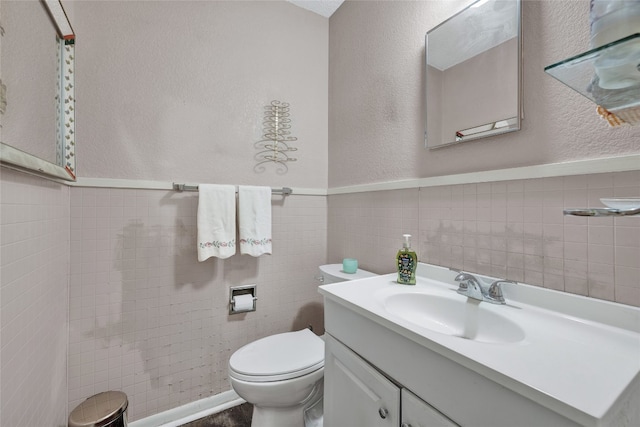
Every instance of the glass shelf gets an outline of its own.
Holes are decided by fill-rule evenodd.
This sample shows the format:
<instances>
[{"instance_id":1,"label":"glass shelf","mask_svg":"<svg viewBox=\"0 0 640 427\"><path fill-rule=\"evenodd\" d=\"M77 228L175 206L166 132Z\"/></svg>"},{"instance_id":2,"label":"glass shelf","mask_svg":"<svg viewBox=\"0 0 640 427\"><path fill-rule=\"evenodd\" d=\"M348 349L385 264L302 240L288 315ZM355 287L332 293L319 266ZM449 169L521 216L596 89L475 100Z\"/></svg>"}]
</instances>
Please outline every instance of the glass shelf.
<instances>
[{"instance_id":1,"label":"glass shelf","mask_svg":"<svg viewBox=\"0 0 640 427\"><path fill-rule=\"evenodd\" d=\"M583 216L592 217L617 216L629 216L640 215L640 206L639 208L622 210L618 209L608 208L592 208L570 209L566 209L563 211L565 215Z\"/></svg>"},{"instance_id":2,"label":"glass shelf","mask_svg":"<svg viewBox=\"0 0 640 427\"><path fill-rule=\"evenodd\" d=\"M627 108L640 107L640 32L545 67L545 72L611 112Z\"/></svg>"}]
</instances>

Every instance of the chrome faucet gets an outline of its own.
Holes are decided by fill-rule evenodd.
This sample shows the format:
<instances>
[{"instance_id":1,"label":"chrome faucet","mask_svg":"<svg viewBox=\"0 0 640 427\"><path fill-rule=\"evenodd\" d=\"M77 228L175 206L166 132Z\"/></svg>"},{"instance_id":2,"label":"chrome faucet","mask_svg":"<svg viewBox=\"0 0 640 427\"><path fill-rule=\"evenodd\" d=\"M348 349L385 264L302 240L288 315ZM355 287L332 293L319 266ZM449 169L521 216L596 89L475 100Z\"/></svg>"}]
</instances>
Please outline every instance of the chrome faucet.
<instances>
[{"instance_id":1,"label":"chrome faucet","mask_svg":"<svg viewBox=\"0 0 640 427\"><path fill-rule=\"evenodd\" d=\"M496 304L506 304L502 291L501 284L504 283L514 283L516 282L505 280L497 280L487 287L483 285L481 281L471 274L463 272L461 272L455 277L454 281L459 282L459 287L457 291L460 294L480 301L484 301Z\"/></svg>"}]
</instances>

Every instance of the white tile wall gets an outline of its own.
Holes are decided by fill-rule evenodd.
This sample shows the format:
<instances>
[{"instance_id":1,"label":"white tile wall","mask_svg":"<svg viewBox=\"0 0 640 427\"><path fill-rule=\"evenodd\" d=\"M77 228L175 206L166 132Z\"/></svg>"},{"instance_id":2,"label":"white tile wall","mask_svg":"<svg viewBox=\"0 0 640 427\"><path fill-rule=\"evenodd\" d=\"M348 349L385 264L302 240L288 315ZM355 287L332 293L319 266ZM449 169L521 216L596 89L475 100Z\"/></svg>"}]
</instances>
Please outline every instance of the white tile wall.
<instances>
[{"instance_id":1,"label":"white tile wall","mask_svg":"<svg viewBox=\"0 0 640 427\"><path fill-rule=\"evenodd\" d=\"M314 325L316 331L322 332L322 309L316 281L317 267L326 260L326 201L324 197L298 196L273 197L273 255L256 258L236 255L226 260L211 259L199 264L196 253L196 227L197 193L178 193L169 191L74 188L71 193L71 256L74 261L71 270L70 299L69 403L72 408L84 398L105 390L122 390L129 396L129 419L134 420L230 389L227 376L228 357L239 347L260 337ZM228 294L230 286L257 283L258 311L247 314L228 316Z\"/></svg>"},{"instance_id":2,"label":"white tile wall","mask_svg":"<svg viewBox=\"0 0 640 427\"><path fill-rule=\"evenodd\" d=\"M394 270L396 252L402 244L402 234L410 234L414 235L413 246L417 248L418 240L418 194L416 190L399 190L349 194L328 197L328 235L329 262L339 262L346 257L358 259L360 268L377 273L387 273Z\"/></svg>"},{"instance_id":3,"label":"white tile wall","mask_svg":"<svg viewBox=\"0 0 640 427\"><path fill-rule=\"evenodd\" d=\"M452 267L573 293L640 306L640 220L636 218L588 218L563 215L563 208L603 206L598 199L605 197L640 197L640 171L459 185L452 185L406 190L330 196L328 201L329 261L334 263L344 257L357 257L362 268L381 273L394 271L395 252L401 246L403 233L414 234L414 246L421 261Z\"/></svg>"},{"instance_id":4,"label":"white tile wall","mask_svg":"<svg viewBox=\"0 0 640 427\"><path fill-rule=\"evenodd\" d=\"M640 221L636 218L581 218L561 215L564 207L600 206L599 197L640 197L640 171L365 193L325 197L297 196L274 200L274 255L256 259L237 255L227 260L196 261L195 243L196 194L165 191L71 188L2 169L1 200L0 376L0 425L65 425L68 411L91 394L111 389L124 390L130 398L130 418L134 420L229 389L226 364L233 351L249 341L274 333L301 328L311 324L322 333L322 306L314 278L318 264L356 256L362 268L381 273L393 271L395 254L403 233L412 233L420 260L518 280L535 285L640 306ZM232 285L258 283L258 312L228 317L227 313L228 288Z\"/></svg>"},{"instance_id":5,"label":"white tile wall","mask_svg":"<svg viewBox=\"0 0 640 427\"><path fill-rule=\"evenodd\" d=\"M69 187L2 168L0 172L0 361L0 426L61 426L67 424L67 379L69 228Z\"/></svg>"}]
</instances>

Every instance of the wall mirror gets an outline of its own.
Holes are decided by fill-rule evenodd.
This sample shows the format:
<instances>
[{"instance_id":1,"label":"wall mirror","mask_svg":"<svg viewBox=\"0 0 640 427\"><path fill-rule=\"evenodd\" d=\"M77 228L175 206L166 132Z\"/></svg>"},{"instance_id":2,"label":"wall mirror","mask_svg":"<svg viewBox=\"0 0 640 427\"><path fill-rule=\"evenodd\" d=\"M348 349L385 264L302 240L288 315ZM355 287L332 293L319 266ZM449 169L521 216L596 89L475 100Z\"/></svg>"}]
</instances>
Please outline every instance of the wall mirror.
<instances>
[{"instance_id":1,"label":"wall mirror","mask_svg":"<svg viewBox=\"0 0 640 427\"><path fill-rule=\"evenodd\" d=\"M428 148L435 148L503 133L519 130L521 117L521 0L478 0L426 33L425 41L426 59L426 120L425 143Z\"/></svg>"},{"instance_id":2,"label":"wall mirror","mask_svg":"<svg viewBox=\"0 0 640 427\"><path fill-rule=\"evenodd\" d=\"M2 1L0 5L0 56L0 78L2 83L0 101L0 161L6 166L68 181L75 180L75 109L73 68L75 35L60 0L41 0L37 1Z\"/></svg>"}]
</instances>

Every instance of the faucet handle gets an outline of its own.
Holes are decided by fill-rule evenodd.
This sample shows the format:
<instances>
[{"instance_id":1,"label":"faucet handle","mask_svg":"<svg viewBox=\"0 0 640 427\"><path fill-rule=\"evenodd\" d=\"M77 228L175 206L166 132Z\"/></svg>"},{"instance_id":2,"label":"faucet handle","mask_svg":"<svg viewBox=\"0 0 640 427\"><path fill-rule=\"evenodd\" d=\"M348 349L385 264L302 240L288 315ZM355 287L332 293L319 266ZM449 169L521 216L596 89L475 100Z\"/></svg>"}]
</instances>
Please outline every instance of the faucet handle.
<instances>
[{"instance_id":1,"label":"faucet handle","mask_svg":"<svg viewBox=\"0 0 640 427\"><path fill-rule=\"evenodd\" d=\"M488 301L495 303L504 304L506 303L503 294L501 286L502 283L509 283L514 284L518 282L507 280L497 280L490 285L486 297Z\"/></svg>"},{"instance_id":2,"label":"faucet handle","mask_svg":"<svg viewBox=\"0 0 640 427\"><path fill-rule=\"evenodd\" d=\"M459 282L459 287L457 291L460 294L481 301L483 300L484 292L482 286L478 280L472 274L461 272L453 279L457 282Z\"/></svg>"},{"instance_id":3,"label":"faucet handle","mask_svg":"<svg viewBox=\"0 0 640 427\"><path fill-rule=\"evenodd\" d=\"M463 272L461 272L453 279L457 282L459 282L459 289L467 289L471 287L478 290L480 289L480 285L476 277L471 274Z\"/></svg>"},{"instance_id":4,"label":"faucet handle","mask_svg":"<svg viewBox=\"0 0 640 427\"><path fill-rule=\"evenodd\" d=\"M459 272L454 279L455 281L463 283L471 280L475 281L475 277L472 275L468 273L463 272Z\"/></svg>"},{"instance_id":5,"label":"faucet handle","mask_svg":"<svg viewBox=\"0 0 640 427\"><path fill-rule=\"evenodd\" d=\"M458 283L459 287L458 292L464 291L468 289L468 283L466 279L471 275L469 275L461 270L452 267L448 267L449 270L453 272L457 273L454 279Z\"/></svg>"},{"instance_id":6,"label":"faucet handle","mask_svg":"<svg viewBox=\"0 0 640 427\"><path fill-rule=\"evenodd\" d=\"M459 272L454 279L455 281L459 283L458 285L459 287L458 292L464 291L468 290L469 286L469 279L473 277L467 273Z\"/></svg>"}]
</instances>

